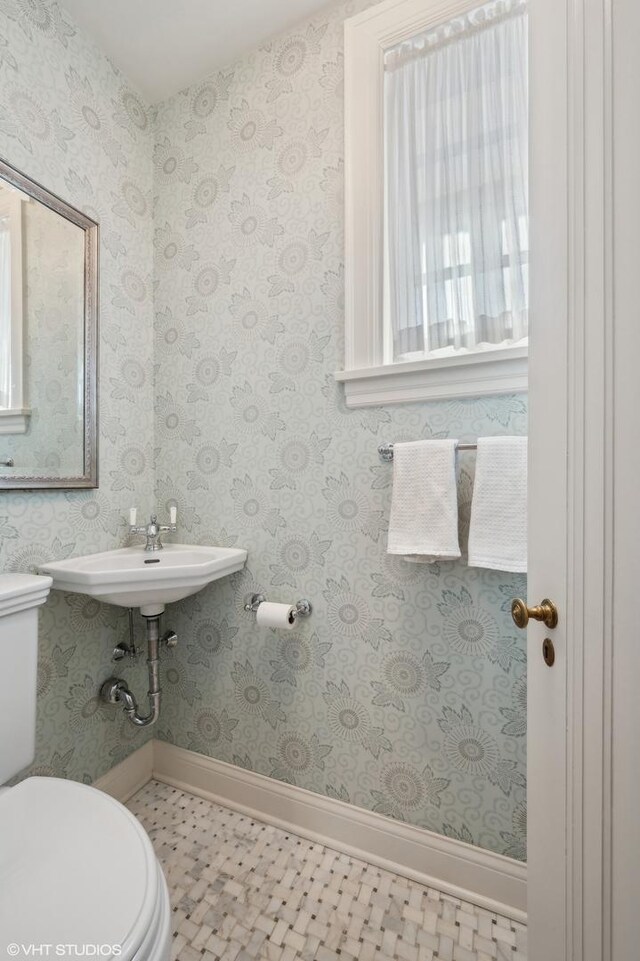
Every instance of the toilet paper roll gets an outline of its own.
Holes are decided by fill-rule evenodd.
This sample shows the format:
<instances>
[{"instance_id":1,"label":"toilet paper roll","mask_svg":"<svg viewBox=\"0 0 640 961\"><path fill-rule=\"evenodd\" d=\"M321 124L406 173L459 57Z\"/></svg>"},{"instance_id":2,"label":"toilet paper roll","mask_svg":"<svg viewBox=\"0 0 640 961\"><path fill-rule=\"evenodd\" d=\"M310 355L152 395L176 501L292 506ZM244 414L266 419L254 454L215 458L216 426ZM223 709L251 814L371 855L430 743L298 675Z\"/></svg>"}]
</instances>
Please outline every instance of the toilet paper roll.
<instances>
[{"instance_id":1,"label":"toilet paper roll","mask_svg":"<svg viewBox=\"0 0 640 961\"><path fill-rule=\"evenodd\" d=\"M283 630L292 630L295 625L294 607L283 603L277 603L265 601L258 605L256 617L258 625Z\"/></svg>"}]
</instances>

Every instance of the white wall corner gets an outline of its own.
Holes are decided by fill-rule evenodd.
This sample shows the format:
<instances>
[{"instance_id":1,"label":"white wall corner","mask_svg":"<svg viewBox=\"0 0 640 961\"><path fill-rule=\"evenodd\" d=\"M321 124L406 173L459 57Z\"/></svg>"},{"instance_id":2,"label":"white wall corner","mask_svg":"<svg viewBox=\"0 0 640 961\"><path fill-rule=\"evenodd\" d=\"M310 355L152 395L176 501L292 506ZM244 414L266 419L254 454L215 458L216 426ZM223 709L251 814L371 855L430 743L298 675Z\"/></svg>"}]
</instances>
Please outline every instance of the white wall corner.
<instances>
[{"instance_id":1,"label":"white wall corner","mask_svg":"<svg viewBox=\"0 0 640 961\"><path fill-rule=\"evenodd\" d=\"M149 781L153 775L154 740L150 740L95 781L93 786L124 803Z\"/></svg>"}]
</instances>

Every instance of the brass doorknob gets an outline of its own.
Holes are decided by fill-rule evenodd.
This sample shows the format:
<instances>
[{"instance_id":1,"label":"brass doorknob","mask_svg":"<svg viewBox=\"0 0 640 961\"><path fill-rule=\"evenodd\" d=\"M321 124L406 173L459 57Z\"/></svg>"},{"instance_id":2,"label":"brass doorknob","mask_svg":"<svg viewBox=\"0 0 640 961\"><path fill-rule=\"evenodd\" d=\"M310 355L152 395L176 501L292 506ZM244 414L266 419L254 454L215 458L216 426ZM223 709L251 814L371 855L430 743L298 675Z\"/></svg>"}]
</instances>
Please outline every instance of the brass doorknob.
<instances>
[{"instance_id":1,"label":"brass doorknob","mask_svg":"<svg viewBox=\"0 0 640 961\"><path fill-rule=\"evenodd\" d=\"M550 599L543 599L539 606L528 607L524 600L517 598L512 601L511 610L512 619L517 627L522 629L526 628L530 618L542 622L550 629L556 628L558 621L558 613L556 605Z\"/></svg>"}]
</instances>

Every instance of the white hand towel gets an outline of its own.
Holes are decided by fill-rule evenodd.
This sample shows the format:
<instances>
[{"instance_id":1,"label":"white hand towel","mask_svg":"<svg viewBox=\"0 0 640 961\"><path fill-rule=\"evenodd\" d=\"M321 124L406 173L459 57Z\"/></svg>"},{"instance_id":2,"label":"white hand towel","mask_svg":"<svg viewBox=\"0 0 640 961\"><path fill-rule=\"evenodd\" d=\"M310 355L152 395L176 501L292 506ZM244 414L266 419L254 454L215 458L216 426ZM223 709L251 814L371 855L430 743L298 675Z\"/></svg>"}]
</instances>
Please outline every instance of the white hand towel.
<instances>
[{"instance_id":1,"label":"white hand towel","mask_svg":"<svg viewBox=\"0 0 640 961\"><path fill-rule=\"evenodd\" d=\"M457 497L455 462L456 440L428 440L395 444L393 450L393 487L387 553L405 555L406 560L423 563L432 563L440 559L454 559L459 557Z\"/></svg>"},{"instance_id":2,"label":"white hand towel","mask_svg":"<svg viewBox=\"0 0 640 961\"><path fill-rule=\"evenodd\" d=\"M479 438L471 513L468 554L468 565L512 572L527 572L527 436L503 436Z\"/></svg>"}]
</instances>

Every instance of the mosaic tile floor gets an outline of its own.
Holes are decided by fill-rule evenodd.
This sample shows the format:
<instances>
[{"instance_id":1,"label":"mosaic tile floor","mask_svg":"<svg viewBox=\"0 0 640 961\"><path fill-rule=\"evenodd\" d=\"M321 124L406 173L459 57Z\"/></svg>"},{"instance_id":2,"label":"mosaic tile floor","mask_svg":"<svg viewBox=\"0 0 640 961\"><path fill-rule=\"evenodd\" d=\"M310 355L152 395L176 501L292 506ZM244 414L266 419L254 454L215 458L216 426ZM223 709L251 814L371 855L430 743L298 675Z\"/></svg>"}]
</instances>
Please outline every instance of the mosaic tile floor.
<instances>
[{"instance_id":1,"label":"mosaic tile floor","mask_svg":"<svg viewBox=\"0 0 640 961\"><path fill-rule=\"evenodd\" d=\"M151 781L127 805L148 831L167 877L173 909L173 959L179 961L405 961L526 961L526 927L391 873L155 781Z\"/></svg>"}]
</instances>

